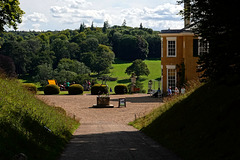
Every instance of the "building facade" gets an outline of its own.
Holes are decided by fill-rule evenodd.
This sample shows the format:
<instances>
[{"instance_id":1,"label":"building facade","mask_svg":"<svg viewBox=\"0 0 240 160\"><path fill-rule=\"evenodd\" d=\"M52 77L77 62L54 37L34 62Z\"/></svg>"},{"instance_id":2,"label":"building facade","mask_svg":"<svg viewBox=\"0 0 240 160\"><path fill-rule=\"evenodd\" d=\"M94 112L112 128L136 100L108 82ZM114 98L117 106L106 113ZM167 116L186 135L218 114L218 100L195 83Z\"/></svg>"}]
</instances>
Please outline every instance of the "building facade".
<instances>
[{"instance_id":1,"label":"building facade","mask_svg":"<svg viewBox=\"0 0 240 160\"><path fill-rule=\"evenodd\" d=\"M162 30L160 35L162 40L162 52L162 56L161 60L162 68L162 74L163 92L167 92L168 88L171 87L173 91L175 87L181 88L180 87L189 80L198 79L199 75L197 71L197 67L198 55L201 54L201 50L199 38L194 35L192 31L182 29L180 30Z\"/></svg>"}]
</instances>

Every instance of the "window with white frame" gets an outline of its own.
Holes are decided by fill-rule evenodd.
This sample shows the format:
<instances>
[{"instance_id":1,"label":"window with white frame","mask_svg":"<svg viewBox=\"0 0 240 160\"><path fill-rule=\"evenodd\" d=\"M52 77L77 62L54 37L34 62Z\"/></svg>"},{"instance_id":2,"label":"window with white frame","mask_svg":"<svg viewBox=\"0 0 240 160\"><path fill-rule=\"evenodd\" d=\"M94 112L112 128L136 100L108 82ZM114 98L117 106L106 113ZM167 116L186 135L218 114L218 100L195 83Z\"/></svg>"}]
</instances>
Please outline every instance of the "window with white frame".
<instances>
[{"instance_id":1,"label":"window with white frame","mask_svg":"<svg viewBox=\"0 0 240 160\"><path fill-rule=\"evenodd\" d=\"M207 42L207 41L200 38L198 39L194 39L193 42L193 57L197 57L202 55L206 53L209 53L209 42Z\"/></svg>"},{"instance_id":2,"label":"window with white frame","mask_svg":"<svg viewBox=\"0 0 240 160\"><path fill-rule=\"evenodd\" d=\"M176 49L177 45L176 41L176 37L167 37L167 57L176 57L177 53L176 55Z\"/></svg>"},{"instance_id":3,"label":"window with white frame","mask_svg":"<svg viewBox=\"0 0 240 160\"><path fill-rule=\"evenodd\" d=\"M167 83L168 81L167 85L168 89L171 85L172 90L174 90L176 86L177 80L177 75L176 66L174 65L171 65L167 66Z\"/></svg>"},{"instance_id":4,"label":"window with white frame","mask_svg":"<svg viewBox=\"0 0 240 160\"><path fill-rule=\"evenodd\" d=\"M199 56L205 54L205 53L209 53L209 43L208 42L201 39L197 42L199 43L198 46L198 54Z\"/></svg>"}]
</instances>

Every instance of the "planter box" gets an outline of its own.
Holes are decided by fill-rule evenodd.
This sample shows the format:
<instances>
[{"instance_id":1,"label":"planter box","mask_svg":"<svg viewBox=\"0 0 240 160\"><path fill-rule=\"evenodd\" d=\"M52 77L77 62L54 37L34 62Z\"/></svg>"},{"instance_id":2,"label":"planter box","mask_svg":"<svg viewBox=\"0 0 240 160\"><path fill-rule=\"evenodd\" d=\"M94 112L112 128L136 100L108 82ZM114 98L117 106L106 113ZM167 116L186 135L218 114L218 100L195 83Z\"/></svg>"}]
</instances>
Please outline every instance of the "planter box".
<instances>
[{"instance_id":1,"label":"planter box","mask_svg":"<svg viewBox=\"0 0 240 160\"><path fill-rule=\"evenodd\" d=\"M110 103L110 97L97 97L97 105L109 105Z\"/></svg>"},{"instance_id":2,"label":"planter box","mask_svg":"<svg viewBox=\"0 0 240 160\"><path fill-rule=\"evenodd\" d=\"M110 103L110 97L97 97L97 104L93 105L93 108L113 108L115 107L111 104Z\"/></svg>"}]
</instances>

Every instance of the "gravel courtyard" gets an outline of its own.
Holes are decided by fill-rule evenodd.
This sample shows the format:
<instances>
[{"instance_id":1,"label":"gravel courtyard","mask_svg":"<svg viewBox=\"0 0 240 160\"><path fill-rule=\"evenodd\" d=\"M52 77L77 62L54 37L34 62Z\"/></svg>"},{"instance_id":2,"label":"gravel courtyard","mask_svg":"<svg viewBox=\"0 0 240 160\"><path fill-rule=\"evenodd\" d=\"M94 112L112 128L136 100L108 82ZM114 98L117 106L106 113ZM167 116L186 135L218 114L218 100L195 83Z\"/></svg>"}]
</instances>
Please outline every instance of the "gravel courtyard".
<instances>
[{"instance_id":1,"label":"gravel courtyard","mask_svg":"<svg viewBox=\"0 0 240 160\"><path fill-rule=\"evenodd\" d=\"M150 159L173 160L178 159L175 155L152 140L144 135L133 127L126 125L137 117L142 116L163 104L161 102L159 98L153 98L146 94L120 95L110 95L110 103L114 105L114 108L92 108L93 105L97 103L97 96L85 94L86 95L38 95L37 97L49 104L64 108L69 115L74 116L80 121L81 125L75 132L72 139L61 156L59 160L79 160L84 159L88 160L103 159L117 159L122 160L131 159ZM118 108L118 102L119 98L126 98L127 104L126 108L124 107Z\"/></svg>"}]
</instances>

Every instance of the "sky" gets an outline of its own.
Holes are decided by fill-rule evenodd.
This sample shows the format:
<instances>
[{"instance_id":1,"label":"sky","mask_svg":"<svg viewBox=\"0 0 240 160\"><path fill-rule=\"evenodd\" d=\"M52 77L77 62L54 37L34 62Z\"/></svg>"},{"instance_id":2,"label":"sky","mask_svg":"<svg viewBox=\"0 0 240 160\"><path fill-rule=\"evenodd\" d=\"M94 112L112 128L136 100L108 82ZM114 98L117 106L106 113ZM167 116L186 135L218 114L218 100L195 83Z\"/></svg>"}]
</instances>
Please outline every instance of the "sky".
<instances>
[{"instance_id":1,"label":"sky","mask_svg":"<svg viewBox=\"0 0 240 160\"><path fill-rule=\"evenodd\" d=\"M142 27L151 28L154 30L159 31L165 29L179 29L183 28L184 23L181 16L177 14L183 7L177 4L176 0L123 0L119 1L113 0L19 0L21 9L25 12L22 19L23 21L18 27L20 31L24 30L26 31L33 30L38 31L74 29L79 29L81 23L83 23L90 28L92 22L95 27L102 27L105 20L109 22L110 26L118 25L122 25L125 18L126 22L126 26L139 27L141 22L144 26Z\"/></svg>"}]
</instances>

